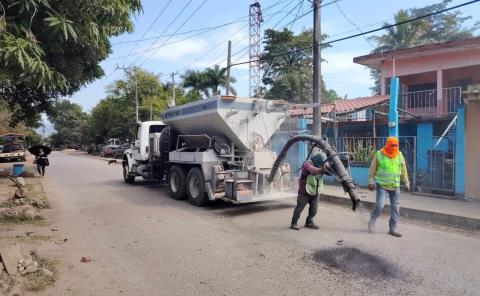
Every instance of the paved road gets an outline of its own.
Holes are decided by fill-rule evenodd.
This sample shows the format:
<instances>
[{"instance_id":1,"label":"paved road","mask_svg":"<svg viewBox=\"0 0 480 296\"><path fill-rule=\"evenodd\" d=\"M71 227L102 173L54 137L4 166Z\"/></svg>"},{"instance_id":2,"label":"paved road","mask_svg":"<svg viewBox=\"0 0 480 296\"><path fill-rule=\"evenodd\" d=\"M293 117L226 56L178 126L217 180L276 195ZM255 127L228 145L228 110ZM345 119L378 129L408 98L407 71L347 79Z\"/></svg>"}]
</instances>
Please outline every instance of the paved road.
<instances>
[{"instance_id":1,"label":"paved road","mask_svg":"<svg viewBox=\"0 0 480 296\"><path fill-rule=\"evenodd\" d=\"M47 190L55 208L54 223L50 227L59 229L58 237L67 237L69 242L59 245L42 247L44 252L61 260L61 276L55 287L39 295L468 295L480 295L480 276L477 269L480 264L480 235L443 228L437 229L408 221L402 224L403 238L399 239L386 235L388 219L380 219L375 235L364 231L368 213L362 212L355 214L348 209L332 205L321 204L317 221L322 228L317 231L306 229L295 231L288 229L294 200L235 206L218 203L206 208L197 208L185 202L169 199L166 186L152 183L127 185L122 182L120 165L108 165L103 161L89 157L54 153L51 158L45 181ZM80 263L81 256L91 256L95 260L90 263ZM322 264L318 259L334 260L338 263ZM344 264L342 270L335 268L333 264Z\"/></svg>"}]
</instances>

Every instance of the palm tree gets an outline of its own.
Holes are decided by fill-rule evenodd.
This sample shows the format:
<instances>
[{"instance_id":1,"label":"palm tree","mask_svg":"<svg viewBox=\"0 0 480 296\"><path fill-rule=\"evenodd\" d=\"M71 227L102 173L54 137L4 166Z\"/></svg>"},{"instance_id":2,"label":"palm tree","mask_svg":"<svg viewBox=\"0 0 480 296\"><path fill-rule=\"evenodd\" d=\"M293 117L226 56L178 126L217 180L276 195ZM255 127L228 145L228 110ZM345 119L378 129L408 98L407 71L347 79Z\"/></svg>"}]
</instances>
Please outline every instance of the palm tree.
<instances>
[{"instance_id":1,"label":"palm tree","mask_svg":"<svg viewBox=\"0 0 480 296\"><path fill-rule=\"evenodd\" d=\"M393 50L412 47L420 45L429 41L422 38L425 31L426 22L422 21L413 22L394 27L390 27L386 29L386 33L380 36L373 36L369 38L377 43L378 47L372 51L376 53L392 51ZM400 10L394 15L395 24L409 20L413 16L406 10ZM383 24L386 26L391 25L388 23Z\"/></svg>"},{"instance_id":2,"label":"palm tree","mask_svg":"<svg viewBox=\"0 0 480 296\"><path fill-rule=\"evenodd\" d=\"M196 97L201 98L202 94L208 97L209 97L209 93L208 88L205 84L206 78L204 73L199 71L193 70L187 70L181 77L183 81L182 84L184 88L191 88L190 92L192 92Z\"/></svg>"},{"instance_id":3,"label":"palm tree","mask_svg":"<svg viewBox=\"0 0 480 296\"><path fill-rule=\"evenodd\" d=\"M219 87L226 88L228 79L226 73L227 68L221 68L217 64L212 68L207 68L203 71L205 80L203 81L205 82L204 86L212 90L214 96L218 94ZM229 90L232 94L236 95L236 91L233 87L232 84L236 82L236 80L234 77L230 77L228 85Z\"/></svg>"}]
</instances>

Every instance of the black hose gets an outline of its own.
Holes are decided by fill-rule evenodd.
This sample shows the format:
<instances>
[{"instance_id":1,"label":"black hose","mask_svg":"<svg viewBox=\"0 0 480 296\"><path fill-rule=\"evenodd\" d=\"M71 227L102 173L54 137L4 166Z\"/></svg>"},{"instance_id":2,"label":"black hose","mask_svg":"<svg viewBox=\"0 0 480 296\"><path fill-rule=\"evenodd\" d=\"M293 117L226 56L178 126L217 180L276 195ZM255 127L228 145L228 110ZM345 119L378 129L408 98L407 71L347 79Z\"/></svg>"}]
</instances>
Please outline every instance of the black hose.
<instances>
[{"instance_id":1,"label":"black hose","mask_svg":"<svg viewBox=\"0 0 480 296\"><path fill-rule=\"evenodd\" d=\"M348 193L350 198L352 202L352 210L355 211L357 207L359 200L355 187L355 185L351 177L350 177L341 160L334 148L328 144L325 140L320 137L311 135L297 135L290 138L286 144L285 144L275 162L268 178L268 182L272 183L280 165L283 161L288 151L293 144L297 142L309 142L323 150L324 150L328 158L331 159L332 170L336 174L346 193Z\"/></svg>"}]
</instances>

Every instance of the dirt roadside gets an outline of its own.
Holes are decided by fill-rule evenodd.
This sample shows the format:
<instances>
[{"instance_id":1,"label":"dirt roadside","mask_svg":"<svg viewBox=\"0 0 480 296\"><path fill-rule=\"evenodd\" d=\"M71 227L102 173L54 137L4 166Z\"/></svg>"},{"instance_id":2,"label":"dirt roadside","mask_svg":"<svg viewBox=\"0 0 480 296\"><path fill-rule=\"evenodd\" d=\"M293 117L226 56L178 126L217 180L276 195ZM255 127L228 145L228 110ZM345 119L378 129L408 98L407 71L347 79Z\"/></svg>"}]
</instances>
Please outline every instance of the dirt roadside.
<instances>
[{"instance_id":1,"label":"dirt roadside","mask_svg":"<svg viewBox=\"0 0 480 296\"><path fill-rule=\"evenodd\" d=\"M36 169L33 163L33 156L29 155L26 162L22 162L24 166L24 172L21 178L12 178L11 174L13 163L0 163L0 256L2 260L0 264L0 293L4 295L28 295L35 291L43 290L54 283L58 277L57 260L45 257L37 250L41 245L46 247L56 245L60 240L51 225L54 220L54 215L45 192L42 178L36 173Z\"/></svg>"}]
</instances>

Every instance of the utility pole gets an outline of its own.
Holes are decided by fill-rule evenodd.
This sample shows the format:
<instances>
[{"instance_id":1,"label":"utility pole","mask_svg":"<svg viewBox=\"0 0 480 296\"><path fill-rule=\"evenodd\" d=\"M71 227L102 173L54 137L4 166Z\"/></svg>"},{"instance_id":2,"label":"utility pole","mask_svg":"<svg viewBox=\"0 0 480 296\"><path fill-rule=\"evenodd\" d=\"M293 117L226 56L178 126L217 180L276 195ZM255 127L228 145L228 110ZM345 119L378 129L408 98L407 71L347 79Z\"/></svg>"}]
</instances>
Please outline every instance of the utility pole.
<instances>
[{"instance_id":1,"label":"utility pole","mask_svg":"<svg viewBox=\"0 0 480 296\"><path fill-rule=\"evenodd\" d=\"M316 136L322 136L321 127L321 109L320 105L322 100L321 99L321 50L320 46L321 34L321 13L320 9L322 0L313 0L314 22L313 47L313 111L313 134Z\"/></svg>"},{"instance_id":2,"label":"utility pole","mask_svg":"<svg viewBox=\"0 0 480 296\"><path fill-rule=\"evenodd\" d=\"M226 92L227 97L230 93L229 86L230 88L230 76L231 58L231 42L229 39L228 43L227 58L227 74L226 91Z\"/></svg>"},{"instance_id":3,"label":"utility pole","mask_svg":"<svg viewBox=\"0 0 480 296\"><path fill-rule=\"evenodd\" d=\"M42 119L42 135L41 144L43 145L45 137L45 121L46 120Z\"/></svg>"},{"instance_id":4,"label":"utility pole","mask_svg":"<svg viewBox=\"0 0 480 296\"><path fill-rule=\"evenodd\" d=\"M135 76L130 72L135 71L135 69L131 67L121 67L117 65L116 68L117 69L122 69L129 77L134 79L135 87L135 109L136 119L136 123L139 123L139 108L138 89L138 83L136 75Z\"/></svg>"},{"instance_id":5,"label":"utility pole","mask_svg":"<svg viewBox=\"0 0 480 296\"><path fill-rule=\"evenodd\" d=\"M173 107L176 106L175 95L175 75L179 74L177 73L179 72L175 73L174 72L170 73L170 74L172 81L172 100L169 105L169 107Z\"/></svg>"},{"instance_id":6,"label":"utility pole","mask_svg":"<svg viewBox=\"0 0 480 296\"><path fill-rule=\"evenodd\" d=\"M153 121L153 106L154 105L150 104L150 121Z\"/></svg>"}]
</instances>

